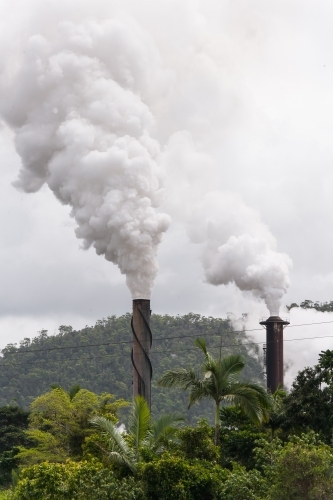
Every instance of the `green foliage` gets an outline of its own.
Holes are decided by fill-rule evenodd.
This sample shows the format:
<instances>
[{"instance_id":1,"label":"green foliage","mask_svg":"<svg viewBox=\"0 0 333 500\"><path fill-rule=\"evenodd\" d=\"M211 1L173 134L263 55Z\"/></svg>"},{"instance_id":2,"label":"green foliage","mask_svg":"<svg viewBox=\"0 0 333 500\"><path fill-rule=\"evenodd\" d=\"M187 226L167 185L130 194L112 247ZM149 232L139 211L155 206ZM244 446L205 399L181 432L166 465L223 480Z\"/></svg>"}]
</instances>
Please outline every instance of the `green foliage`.
<instances>
[{"instance_id":1,"label":"green foliage","mask_svg":"<svg viewBox=\"0 0 333 500\"><path fill-rule=\"evenodd\" d=\"M179 451L183 454L186 459L196 459L205 460L213 462L217 462L219 459L219 448L214 443L213 439L214 431L205 420L199 420L197 427L190 427L188 426L178 432L178 437L180 441L178 447Z\"/></svg>"},{"instance_id":2,"label":"green foliage","mask_svg":"<svg viewBox=\"0 0 333 500\"><path fill-rule=\"evenodd\" d=\"M147 500L259 500L266 493L267 485L264 479L258 471L247 472L244 468L235 463L232 472L205 461L187 461L183 459L174 457L166 457L161 460L147 464L142 469L142 479Z\"/></svg>"},{"instance_id":3,"label":"green foliage","mask_svg":"<svg viewBox=\"0 0 333 500\"><path fill-rule=\"evenodd\" d=\"M224 467L231 468L234 461L248 469L253 469L255 466L255 460L254 451L258 438L265 438L265 436L259 427L253 424L240 407L223 407L220 412L221 426L220 435L221 457L221 463Z\"/></svg>"},{"instance_id":4,"label":"green foliage","mask_svg":"<svg viewBox=\"0 0 333 500\"><path fill-rule=\"evenodd\" d=\"M132 478L126 478L121 481L117 480L111 471L105 468L99 462L77 462L67 461L65 464L43 463L29 467L23 470L19 482L15 491L14 500L29 500L33 499L54 500L102 500L132 500L141 498L141 491L140 484Z\"/></svg>"},{"instance_id":5,"label":"green foliage","mask_svg":"<svg viewBox=\"0 0 333 500\"><path fill-rule=\"evenodd\" d=\"M114 423L104 417L96 416L91 420L91 424L95 426L97 431L101 435L101 439L98 439L96 444L106 455L109 461L123 467L133 473L136 471L136 463L139 457L135 453L131 446L129 446L127 441L123 435L118 430Z\"/></svg>"},{"instance_id":6,"label":"green foliage","mask_svg":"<svg viewBox=\"0 0 333 500\"><path fill-rule=\"evenodd\" d=\"M332 363L333 351L328 350L321 353L319 363L312 368L306 368L299 373L292 385L290 393L284 400L285 412L282 427L286 433L297 433L306 432L312 430L320 435L322 440L328 444L331 443L333 422L333 392Z\"/></svg>"},{"instance_id":7,"label":"green foliage","mask_svg":"<svg viewBox=\"0 0 333 500\"><path fill-rule=\"evenodd\" d=\"M134 400L131 409L128 422L129 432L132 439L134 454L138 460L139 454L139 450L144 440L147 436L150 426L151 418L150 410L146 401L144 397L138 395Z\"/></svg>"},{"instance_id":8,"label":"green foliage","mask_svg":"<svg viewBox=\"0 0 333 500\"><path fill-rule=\"evenodd\" d=\"M6 406L0 408L0 454L6 451L10 450L25 439L25 435L24 432L28 425L28 416L29 414L17 406Z\"/></svg>"},{"instance_id":9,"label":"green foliage","mask_svg":"<svg viewBox=\"0 0 333 500\"><path fill-rule=\"evenodd\" d=\"M333 457L331 448L316 441L316 437L313 433L309 435L303 435L299 438L295 437L281 450L277 457L273 470L273 485L268 496L269 500L332 500L333 482L332 475Z\"/></svg>"},{"instance_id":10,"label":"green foliage","mask_svg":"<svg viewBox=\"0 0 333 500\"><path fill-rule=\"evenodd\" d=\"M240 405L244 411L253 422L260 424L264 419L268 411L271 407L271 399L265 389L257 384L240 381L240 375L244 368L245 364L242 356L234 354L222 357L215 358L207 351L205 339L201 338L197 338L194 343L201 351L204 355L204 360L201 366L201 373L193 368L186 369L182 368L166 371L158 382L161 387L178 387L184 391L189 390L189 407L203 399L208 398L214 401L215 405L215 444L217 445L219 441L219 417L220 419L219 409L222 402L232 404Z\"/></svg>"},{"instance_id":11,"label":"green foliage","mask_svg":"<svg viewBox=\"0 0 333 500\"><path fill-rule=\"evenodd\" d=\"M259 439L255 451L257 470L263 474L270 488L267 500L328 500L332 498L331 492L333 487L332 474L333 457L331 448L321 442L314 432L300 436L292 436L289 441L284 444L279 438L275 438L271 441Z\"/></svg>"},{"instance_id":12,"label":"green foliage","mask_svg":"<svg viewBox=\"0 0 333 500\"><path fill-rule=\"evenodd\" d=\"M18 453L16 454L16 458L20 463L25 465L37 463L45 461L58 462L64 462L68 457L68 450L64 448L63 443L64 440L62 435L57 436L49 432L42 431L38 429L34 429L25 433L32 443L32 446L28 448L24 447L18 447Z\"/></svg>"},{"instance_id":13,"label":"green foliage","mask_svg":"<svg viewBox=\"0 0 333 500\"><path fill-rule=\"evenodd\" d=\"M271 433L272 440L276 431L281 428L284 421L286 409L284 402L285 402L286 394L281 384L279 384L275 392L271 396L271 407L269 411L265 420L264 425L270 429Z\"/></svg>"},{"instance_id":14,"label":"green foliage","mask_svg":"<svg viewBox=\"0 0 333 500\"><path fill-rule=\"evenodd\" d=\"M233 462L236 462L243 466L248 470L255 469L255 464L254 451L258 438L264 434L249 430L243 429L245 430L232 430L228 432L224 430L221 434L220 438L221 446L221 462L224 467L230 468Z\"/></svg>"},{"instance_id":15,"label":"green foliage","mask_svg":"<svg viewBox=\"0 0 333 500\"><path fill-rule=\"evenodd\" d=\"M227 478L220 488L218 498L220 500L261 500L267 491L267 484L265 480L257 470L248 471L243 467L235 463L232 472ZM289 500L289 497L285 497L283 500Z\"/></svg>"},{"instance_id":16,"label":"green foliage","mask_svg":"<svg viewBox=\"0 0 333 500\"><path fill-rule=\"evenodd\" d=\"M332 384L333 380L332 381L333 361L333 351L331 350L327 350L325 351L321 351L319 355L319 358L318 367L321 371L321 374L324 382L328 384Z\"/></svg>"},{"instance_id":17,"label":"green foliage","mask_svg":"<svg viewBox=\"0 0 333 500\"><path fill-rule=\"evenodd\" d=\"M176 413L161 415L159 418L151 422L150 428L147 436L144 442L145 446L149 449L154 453L158 453L163 452L163 450L169 447L174 440L177 435L180 425L182 425L184 420L185 419Z\"/></svg>"},{"instance_id":18,"label":"green foliage","mask_svg":"<svg viewBox=\"0 0 333 500\"><path fill-rule=\"evenodd\" d=\"M253 451L255 459L255 464L256 468L259 472L263 473L266 478L272 483L273 477L273 473L276 462L280 453L283 448L283 443L279 438L275 437L274 439L270 440L260 437L256 442L256 446Z\"/></svg>"},{"instance_id":19,"label":"green foliage","mask_svg":"<svg viewBox=\"0 0 333 500\"><path fill-rule=\"evenodd\" d=\"M62 462L69 457L78 458L82 456L82 446L86 437L92 432L88 421L92 416L100 414L107 416L115 421L117 412L121 407L128 405L123 400L115 401L113 396L109 394L98 395L81 388L71 393L57 387L38 397L32 402L29 420L29 429L26 435L34 443L34 447L30 448L20 447L17 457L24 464L31 464L45 461Z\"/></svg>"},{"instance_id":20,"label":"green foliage","mask_svg":"<svg viewBox=\"0 0 333 500\"><path fill-rule=\"evenodd\" d=\"M44 329L36 338L22 340L19 346L12 344L3 349L0 359L0 405L5 405L15 398L21 407L28 408L32 400L49 390L52 383L68 389L76 384L98 394L111 392L117 398L132 399L132 374L133 370L130 357L132 335L130 325L131 315L127 314L118 318L114 316L98 321L95 326L76 331L68 326L60 326L58 335L48 336ZM234 332L231 321L218 318L206 317L190 313L184 316L152 315L151 322L153 337L152 361L154 377L152 382L153 400L152 412L155 416L175 411L185 414L187 406L186 395L176 390L167 391L156 386L156 382L166 370L182 366L198 366L200 362L200 352L193 348L193 337L198 336L208 336L211 352L218 352L221 334L225 344L223 354L235 352L243 355L246 361L243 377L262 380L262 368L258 360L258 352L248 352L248 347L241 343L246 339L246 334L240 331ZM203 401L187 412L187 419L192 422L203 416L212 422L211 411Z\"/></svg>"},{"instance_id":21,"label":"green foliage","mask_svg":"<svg viewBox=\"0 0 333 500\"><path fill-rule=\"evenodd\" d=\"M244 412L241 407L237 406L226 406L221 408L220 413L221 428L224 429L240 430L247 429L259 429L249 418Z\"/></svg>"},{"instance_id":22,"label":"green foliage","mask_svg":"<svg viewBox=\"0 0 333 500\"><path fill-rule=\"evenodd\" d=\"M188 461L183 458L165 455L161 460L142 465L140 471L143 484L144 493L146 500L213 500L217 498L218 492L222 485L228 476L229 472L209 462L202 460L198 460Z\"/></svg>"},{"instance_id":23,"label":"green foliage","mask_svg":"<svg viewBox=\"0 0 333 500\"><path fill-rule=\"evenodd\" d=\"M0 500L13 500L13 491L10 489L6 490L4 490L0 491Z\"/></svg>"},{"instance_id":24,"label":"green foliage","mask_svg":"<svg viewBox=\"0 0 333 500\"><path fill-rule=\"evenodd\" d=\"M29 441L25 433L25 430L28 425L28 413L17 406L6 406L0 408L0 486L5 487L11 483L11 471L18 466L18 461L15 456L17 451L18 446L29 446Z\"/></svg>"},{"instance_id":25,"label":"green foliage","mask_svg":"<svg viewBox=\"0 0 333 500\"><path fill-rule=\"evenodd\" d=\"M137 396L134 400L130 410L128 426L128 434L122 435L111 420L100 416L96 416L90 420L91 424L100 432L102 440L97 441L98 448L104 451L110 461L128 469L130 472L135 473L137 469L137 465L140 460L147 459L147 450L153 455L163 451L169 440L173 438L179 425L184 419L174 414L162 416L156 422L152 421L151 414L145 398L141 396Z\"/></svg>"}]
</instances>

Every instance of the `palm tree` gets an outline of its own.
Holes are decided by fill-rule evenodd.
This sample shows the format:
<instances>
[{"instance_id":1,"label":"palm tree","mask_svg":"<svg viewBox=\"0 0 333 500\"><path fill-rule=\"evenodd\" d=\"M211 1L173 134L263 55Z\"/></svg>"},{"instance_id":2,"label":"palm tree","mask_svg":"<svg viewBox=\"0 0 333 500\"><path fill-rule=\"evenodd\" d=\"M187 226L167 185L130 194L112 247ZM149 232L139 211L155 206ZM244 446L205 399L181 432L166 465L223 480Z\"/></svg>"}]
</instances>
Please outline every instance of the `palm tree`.
<instances>
[{"instance_id":1,"label":"palm tree","mask_svg":"<svg viewBox=\"0 0 333 500\"><path fill-rule=\"evenodd\" d=\"M285 413L286 408L284 404L284 400L286 396L286 392L283 389L282 385L279 384L275 392L271 396L271 406L266 415L265 421L265 425L270 428L271 432L271 440L273 440L275 431L281 426Z\"/></svg>"},{"instance_id":2,"label":"palm tree","mask_svg":"<svg viewBox=\"0 0 333 500\"><path fill-rule=\"evenodd\" d=\"M76 395L82 388L79 384L74 384L68 391L65 389L59 384L51 384L50 386L51 390L59 389L63 391L70 396L70 400L71 402Z\"/></svg>"},{"instance_id":3,"label":"palm tree","mask_svg":"<svg viewBox=\"0 0 333 500\"><path fill-rule=\"evenodd\" d=\"M150 410L146 401L142 396L137 396L134 400L131 408L128 423L128 434L122 434L113 422L105 417L97 416L91 419L90 423L98 429L103 437L107 447L98 445L107 455L110 461L124 465L133 473L135 473L137 465L141 458L141 451L143 448L158 454L164 450L165 444L174 437L180 424L184 419L176 414L165 415L154 421L152 421Z\"/></svg>"},{"instance_id":4,"label":"palm tree","mask_svg":"<svg viewBox=\"0 0 333 500\"><path fill-rule=\"evenodd\" d=\"M264 388L254 383L240 382L239 377L245 365L241 355L229 355L221 358L221 351L218 359L214 359L207 350L205 340L201 338L197 338L194 343L203 353L205 357L201 370L201 373L192 369L186 370L187 369L170 370L165 373L157 384L163 387L172 387L177 386L184 390L189 390L189 408L198 401L204 398L210 398L214 400L215 404L215 444L218 445L219 439L220 417L220 403L225 402L235 405L240 405L252 421L259 425L264 420L271 405L270 397Z\"/></svg>"}]
</instances>

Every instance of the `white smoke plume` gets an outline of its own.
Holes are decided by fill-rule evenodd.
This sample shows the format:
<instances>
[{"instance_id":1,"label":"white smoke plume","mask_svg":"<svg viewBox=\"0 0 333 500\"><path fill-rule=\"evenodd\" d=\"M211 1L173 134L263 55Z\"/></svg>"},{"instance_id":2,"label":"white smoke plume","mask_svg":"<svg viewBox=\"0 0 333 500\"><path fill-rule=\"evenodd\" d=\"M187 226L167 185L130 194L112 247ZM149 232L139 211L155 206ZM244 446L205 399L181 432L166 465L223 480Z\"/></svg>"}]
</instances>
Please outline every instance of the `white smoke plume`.
<instances>
[{"instance_id":1,"label":"white smoke plume","mask_svg":"<svg viewBox=\"0 0 333 500\"><path fill-rule=\"evenodd\" d=\"M196 151L192 140L188 133L174 134L169 143L169 147L163 159L171 171L177 157L183 177L178 185L177 202L174 211L179 211L181 202L183 206L183 213L188 235L192 242L202 245L202 261L206 282L216 286L234 283L241 291L250 292L255 296L264 300L271 315L278 315L282 298L290 285L289 272L293 263L287 254L278 252L275 238L261 219L259 213L245 204L237 193L220 190L210 190L210 174L214 167L212 158Z\"/></svg>"},{"instance_id":2,"label":"white smoke plume","mask_svg":"<svg viewBox=\"0 0 333 500\"><path fill-rule=\"evenodd\" d=\"M289 276L289 271L291 267L291 260L287 254L276 252L276 240L254 210L244 204L237 194L233 193L210 192L206 194L201 202L197 204L192 214L188 231L191 240L197 243L204 243L202 258L206 281L214 285L233 283L242 291L250 291L256 296L264 300L271 315L278 315L281 304L281 300L290 285Z\"/></svg>"},{"instance_id":3,"label":"white smoke plume","mask_svg":"<svg viewBox=\"0 0 333 500\"><path fill-rule=\"evenodd\" d=\"M144 100L151 101L162 95L168 83L169 76L161 70L158 53L148 37L135 22L113 19L100 23L91 21L81 24L65 21L59 24L57 33L51 40L39 35L29 38L20 70L9 81L6 92L6 100L1 103L2 116L14 131L16 149L22 158L22 165L16 187L26 192L36 192L46 183L60 202L71 207L71 214L77 223L76 236L83 241L83 248L94 247L97 254L116 264L125 277L133 298L149 298L158 269L156 254L157 248L170 222L169 216L155 210L160 205L163 188L163 173L159 163L160 149L158 142L151 137L150 130L154 123L153 115Z\"/></svg>"}]
</instances>

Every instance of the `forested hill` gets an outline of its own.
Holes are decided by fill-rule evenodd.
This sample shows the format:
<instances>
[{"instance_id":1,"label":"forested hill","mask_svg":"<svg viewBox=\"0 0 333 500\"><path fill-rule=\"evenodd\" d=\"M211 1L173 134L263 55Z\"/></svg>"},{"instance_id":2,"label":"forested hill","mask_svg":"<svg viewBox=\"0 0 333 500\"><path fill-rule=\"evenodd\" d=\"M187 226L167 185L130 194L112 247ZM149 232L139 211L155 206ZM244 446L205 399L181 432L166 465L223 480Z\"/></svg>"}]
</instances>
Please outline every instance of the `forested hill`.
<instances>
[{"instance_id":1,"label":"forested hill","mask_svg":"<svg viewBox=\"0 0 333 500\"><path fill-rule=\"evenodd\" d=\"M44 329L33 340L26 338L21 341L19 346L10 344L3 349L0 359L0 407L13 400L26 409L32 399L49 389L51 384L59 384L67 389L75 384L98 393L110 392L118 398L131 399L132 391L131 338L130 313L120 317L112 316L97 322L95 326L76 331L69 326L61 326L57 335L49 336ZM198 336L204 337L212 354L217 354L222 340L223 354L239 352L245 356L247 365L243 376L255 380L262 380L262 370L256 346L246 346L241 343L250 341L244 332L235 332L229 320L202 316L190 313L184 316L152 315L151 324L153 335L152 360L153 368L152 409L155 415L161 412L180 411L186 413L187 395L178 390L162 389L156 386L156 382L165 370L180 367L199 367L203 357L198 349L193 346L193 340ZM189 419L211 415L211 410L205 401L187 413Z\"/></svg>"}]
</instances>

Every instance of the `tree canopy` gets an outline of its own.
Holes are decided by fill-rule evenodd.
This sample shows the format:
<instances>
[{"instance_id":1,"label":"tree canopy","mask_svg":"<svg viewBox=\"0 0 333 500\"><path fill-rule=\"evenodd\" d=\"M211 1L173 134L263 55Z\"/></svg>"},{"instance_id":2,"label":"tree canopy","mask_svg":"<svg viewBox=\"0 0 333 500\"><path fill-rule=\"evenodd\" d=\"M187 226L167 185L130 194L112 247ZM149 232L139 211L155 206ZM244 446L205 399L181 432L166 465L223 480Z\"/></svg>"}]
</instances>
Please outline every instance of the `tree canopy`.
<instances>
[{"instance_id":1,"label":"tree canopy","mask_svg":"<svg viewBox=\"0 0 333 500\"><path fill-rule=\"evenodd\" d=\"M29 445L29 439L25 432L28 426L28 413L20 408L16 405L12 406L8 406L0 407L0 487L8 485L11 481L11 471L17 467L19 462L16 456L19 445L20 446Z\"/></svg>"},{"instance_id":2,"label":"tree canopy","mask_svg":"<svg viewBox=\"0 0 333 500\"><path fill-rule=\"evenodd\" d=\"M95 415L103 416L116 421L118 410L128 404L122 400L114 400L114 396L107 394L98 395L85 389L80 389L74 394L57 387L38 397L33 401L30 408L29 423L27 434L29 440L35 444L27 448L21 446L18 456L23 464L39 463L44 461L63 462L68 458L80 458L82 454L82 446L86 437L92 433L89 421Z\"/></svg>"},{"instance_id":3,"label":"tree canopy","mask_svg":"<svg viewBox=\"0 0 333 500\"><path fill-rule=\"evenodd\" d=\"M57 385L68 389L77 384L97 394L105 392L114 394L117 399L132 400L132 381L131 346L132 334L130 324L132 315L126 314L120 317L112 316L96 322L95 326L76 331L69 326L60 326L58 334L50 336L44 329L33 339L26 338L17 345L10 344L2 350L0 361L0 406L9 404L14 398L20 406L27 409L34 398L48 391L51 385ZM186 395L176 390L165 391L155 384L164 371L182 366L197 366L200 362L200 352L193 347L193 341L196 336L204 337L209 341L210 349L213 353L218 351L222 335L225 354L236 353L243 355L246 363L243 374L245 378L263 381L261 359L256 345L245 345L249 339L241 329L235 330L231 321L227 319L205 317L192 313L182 316L175 316L152 314L151 321L153 343L151 356L153 368L152 389L154 393L152 412L154 416L180 410L190 420L194 421L201 417L211 420L211 413L203 402L187 411Z\"/></svg>"},{"instance_id":4,"label":"tree canopy","mask_svg":"<svg viewBox=\"0 0 333 500\"><path fill-rule=\"evenodd\" d=\"M333 418L333 380L332 376L333 360L333 350L321 351L318 364L313 367L308 367L299 372L295 380L292 385L290 394L284 399L285 413L282 425L286 432L305 432L312 430L319 434L324 442L329 444L332 438Z\"/></svg>"},{"instance_id":5,"label":"tree canopy","mask_svg":"<svg viewBox=\"0 0 333 500\"><path fill-rule=\"evenodd\" d=\"M316 301L314 302L308 299L306 299L298 305L296 302L292 303L286 308L290 311L293 308L297 308L299 307L303 309L313 309L322 312L333 312L333 301L324 302L320 302Z\"/></svg>"}]
</instances>

